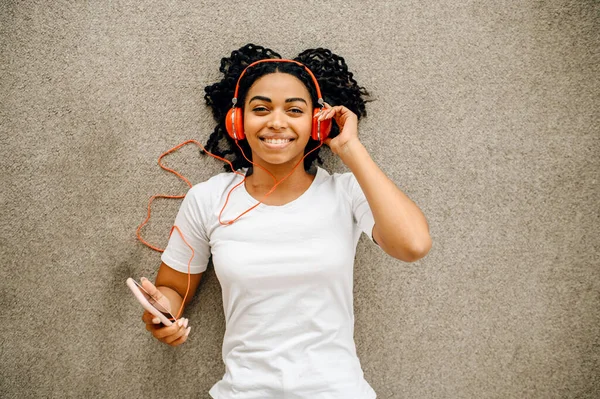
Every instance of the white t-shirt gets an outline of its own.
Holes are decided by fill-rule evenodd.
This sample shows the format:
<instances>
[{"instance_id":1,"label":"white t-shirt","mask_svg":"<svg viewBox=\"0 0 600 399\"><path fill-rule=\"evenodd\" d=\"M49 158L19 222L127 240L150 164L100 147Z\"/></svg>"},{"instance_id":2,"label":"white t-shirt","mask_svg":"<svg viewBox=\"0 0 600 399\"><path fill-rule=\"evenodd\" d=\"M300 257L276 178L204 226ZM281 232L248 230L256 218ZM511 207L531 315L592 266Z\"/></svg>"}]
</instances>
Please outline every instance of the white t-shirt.
<instances>
[{"instance_id":1,"label":"white t-shirt","mask_svg":"<svg viewBox=\"0 0 600 399\"><path fill-rule=\"evenodd\" d=\"M353 173L331 174L317 166L317 173L310 187L296 200L281 206L260 205L229 226L220 225L218 218L229 191L243 180L241 176L224 172L190 188L174 221L195 251L191 264L191 273L205 272L211 252L216 274L221 285L226 326L222 350L226 371L222 379L210 389L209 394L216 399L374 399L377 395L366 381L355 348L353 302L353 270L356 246L362 231L372 240L373 216L365 197ZM166 264L176 270L187 273L192 252L174 229L161 259ZM233 219L258 202L246 190L243 184L232 192L221 219L224 223Z\"/></svg>"}]
</instances>

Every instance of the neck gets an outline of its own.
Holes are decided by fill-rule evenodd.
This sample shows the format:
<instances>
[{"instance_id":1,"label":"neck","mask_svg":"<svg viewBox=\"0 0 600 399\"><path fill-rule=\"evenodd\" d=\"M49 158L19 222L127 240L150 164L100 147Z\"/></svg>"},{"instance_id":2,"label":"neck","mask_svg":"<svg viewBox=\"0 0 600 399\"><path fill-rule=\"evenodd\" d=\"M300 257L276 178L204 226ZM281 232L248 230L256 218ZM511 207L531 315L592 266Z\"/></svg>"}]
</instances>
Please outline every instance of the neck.
<instances>
[{"instance_id":1,"label":"neck","mask_svg":"<svg viewBox=\"0 0 600 399\"><path fill-rule=\"evenodd\" d=\"M259 164L266 169L277 179L277 183L289 175L282 183L278 185L274 192L286 191L297 187L305 185L307 181L312 181L313 176L306 171L302 162L292 171L295 164L290 165L269 165ZM252 174L246 178L246 183L250 185L257 190L265 193L271 189L276 183L270 175L260 167L252 165Z\"/></svg>"}]
</instances>

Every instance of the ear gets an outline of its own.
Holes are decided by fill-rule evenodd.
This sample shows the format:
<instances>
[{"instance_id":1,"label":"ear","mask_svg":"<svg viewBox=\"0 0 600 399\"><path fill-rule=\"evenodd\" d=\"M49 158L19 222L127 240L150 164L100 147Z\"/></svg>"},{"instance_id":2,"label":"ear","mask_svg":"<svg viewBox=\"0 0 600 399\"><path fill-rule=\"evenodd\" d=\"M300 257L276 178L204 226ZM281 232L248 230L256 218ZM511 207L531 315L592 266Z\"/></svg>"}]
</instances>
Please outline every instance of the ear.
<instances>
[{"instance_id":1,"label":"ear","mask_svg":"<svg viewBox=\"0 0 600 399\"><path fill-rule=\"evenodd\" d=\"M245 136L243 126L243 110L238 107L234 107L229 110L226 116L225 121L225 126L229 136L233 139L241 140L245 139Z\"/></svg>"},{"instance_id":2,"label":"ear","mask_svg":"<svg viewBox=\"0 0 600 399\"><path fill-rule=\"evenodd\" d=\"M319 128L320 130L320 135L322 140L326 139L331 131L332 121L331 119L324 120L319 122L318 119L319 113L321 109L319 108L314 108L313 113L313 124L311 134L311 138L314 140L319 141Z\"/></svg>"}]
</instances>

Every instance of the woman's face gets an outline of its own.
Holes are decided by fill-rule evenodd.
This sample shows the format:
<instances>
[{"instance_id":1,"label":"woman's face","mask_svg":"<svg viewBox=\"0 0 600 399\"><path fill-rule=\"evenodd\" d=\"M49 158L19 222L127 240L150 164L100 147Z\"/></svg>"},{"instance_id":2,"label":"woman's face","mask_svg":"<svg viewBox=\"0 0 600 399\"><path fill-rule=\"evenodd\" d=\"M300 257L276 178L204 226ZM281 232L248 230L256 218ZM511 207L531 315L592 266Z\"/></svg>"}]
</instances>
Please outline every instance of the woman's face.
<instances>
[{"instance_id":1,"label":"woman's face","mask_svg":"<svg viewBox=\"0 0 600 399\"><path fill-rule=\"evenodd\" d=\"M247 93L244 108L244 131L249 144L252 150L252 161L265 166L272 165L287 165L294 166L304 155L304 150L311 135L313 107L309 92L303 83L297 78L289 74L276 72L263 76L254 82Z\"/></svg>"}]
</instances>

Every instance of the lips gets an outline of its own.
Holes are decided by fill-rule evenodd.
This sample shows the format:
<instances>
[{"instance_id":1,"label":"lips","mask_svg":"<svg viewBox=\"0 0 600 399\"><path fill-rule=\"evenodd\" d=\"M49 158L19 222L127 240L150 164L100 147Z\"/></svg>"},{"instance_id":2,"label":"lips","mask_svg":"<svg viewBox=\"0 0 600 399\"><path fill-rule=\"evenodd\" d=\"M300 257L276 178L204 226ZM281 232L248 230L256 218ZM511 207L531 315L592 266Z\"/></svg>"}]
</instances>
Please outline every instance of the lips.
<instances>
[{"instance_id":1,"label":"lips","mask_svg":"<svg viewBox=\"0 0 600 399\"><path fill-rule=\"evenodd\" d=\"M294 140L295 138L290 136L274 135L265 135L258 138L263 141L268 140Z\"/></svg>"},{"instance_id":2,"label":"lips","mask_svg":"<svg viewBox=\"0 0 600 399\"><path fill-rule=\"evenodd\" d=\"M292 143L295 139L291 137L271 136L265 136L263 137L259 137L260 140L266 148L276 150L280 150L285 148Z\"/></svg>"},{"instance_id":3,"label":"lips","mask_svg":"<svg viewBox=\"0 0 600 399\"><path fill-rule=\"evenodd\" d=\"M278 150L284 149L285 148L291 144L294 140L293 138L279 138L281 137L273 138L269 138L261 137L260 140L265 147L269 149Z\"/></svg>"},{"instance_id":4,"label":"lips","mask_svg":"<svg viewBox=\"0 0 600 399\"><path fill-rule=\"evenodd\" d=\"M293 141L293 139L283 139L279 138L275 139L266 138L262 139L261 137L261 140L267 143L272 144L282 144L287 143Z\"/></svg>"}]
</instances>

